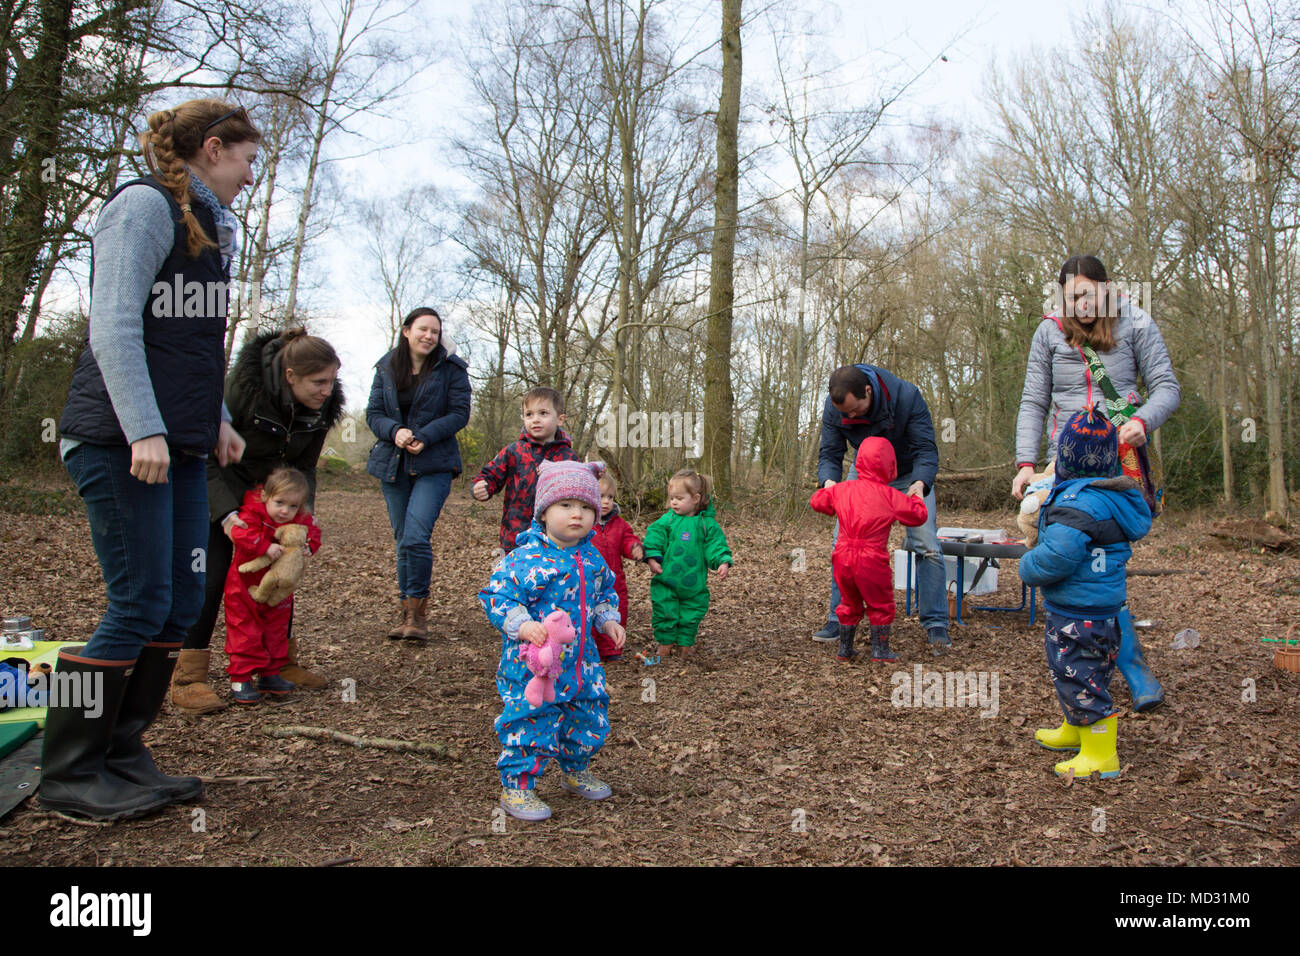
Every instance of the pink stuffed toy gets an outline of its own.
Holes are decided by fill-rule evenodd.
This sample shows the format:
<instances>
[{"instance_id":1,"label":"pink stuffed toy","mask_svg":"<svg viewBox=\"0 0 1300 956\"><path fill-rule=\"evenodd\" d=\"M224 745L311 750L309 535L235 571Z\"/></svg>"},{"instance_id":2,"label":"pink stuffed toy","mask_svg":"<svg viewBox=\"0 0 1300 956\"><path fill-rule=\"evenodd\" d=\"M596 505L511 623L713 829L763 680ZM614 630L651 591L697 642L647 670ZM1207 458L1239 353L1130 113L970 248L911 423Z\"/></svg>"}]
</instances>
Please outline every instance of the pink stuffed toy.
<instances>
[{"instance_id":1,"label":"pink stuffed toy","mask_svg":"<svg viewBox=\"0 0 1300 956\"><path fill-rule=\"evenodd\" d=\"M539 646L524 640L519 650L519 657L534 675L526 685L525 696L531 706L535 708L555 700L555 680L562 671L562 657L566 647L576 641L576 634L568 613L557 609L547 616L542 622L548 633L546 644Z\"/></svg>"}]
</instances>

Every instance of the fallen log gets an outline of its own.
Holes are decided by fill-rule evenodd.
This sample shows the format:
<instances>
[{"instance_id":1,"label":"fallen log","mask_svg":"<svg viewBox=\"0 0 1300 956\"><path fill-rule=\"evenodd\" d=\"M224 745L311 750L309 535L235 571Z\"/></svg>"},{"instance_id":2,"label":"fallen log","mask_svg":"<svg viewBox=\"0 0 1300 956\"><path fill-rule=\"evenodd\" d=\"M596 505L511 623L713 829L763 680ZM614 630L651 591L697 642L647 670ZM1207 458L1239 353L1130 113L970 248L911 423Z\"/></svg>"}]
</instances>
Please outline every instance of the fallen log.
<instances>
[{"instance_id":1,"label":"fallen log","mask_svg":"<svg viewBox=\"0 0 1300 956\"><path fill-rule=\"evenodd\" d=\"M295 725L291 726L264 728L264 734L276 738L303 737L312 739L344 743L355 747L382 749L397 752L428 754L439 758L458 759L457 752L443 744L428 742L414 742L383 738L368 738L320 727Z\"/></svg>"},{"instance_id":2,"label":"fallen log","mask_svg":"<svg viewBox=\"0 0 1300 956\"><path fill-rule=\"evenodd\" d=\"M1287 551L1300 549L1300 537L1288 534L1260 519L1240 518L1225 518L1213 523L1208 531L1209 535L1239 543L1245 543L1251 546Z\"/></svg>"}]
</instances>

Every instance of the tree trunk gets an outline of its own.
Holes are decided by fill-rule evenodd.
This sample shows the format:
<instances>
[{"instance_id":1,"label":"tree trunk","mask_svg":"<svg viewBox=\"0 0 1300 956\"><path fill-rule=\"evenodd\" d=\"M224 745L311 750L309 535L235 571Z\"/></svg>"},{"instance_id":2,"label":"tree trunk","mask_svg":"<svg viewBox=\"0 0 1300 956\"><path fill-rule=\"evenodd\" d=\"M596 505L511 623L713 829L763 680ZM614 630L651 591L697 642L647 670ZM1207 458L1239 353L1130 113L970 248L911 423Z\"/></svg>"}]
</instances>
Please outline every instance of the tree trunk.
<instances>
[{"instance_id":1,"label":"tree trunk","mask_svg":"<svg viewBox=\"0 0 1300 956\"><path fill-rule=\"evenodd\" d=\"M740 26L742 0L722 0L722 83L717 122L717 181L715 199L715 219L711 253L711 268L705 365L704 438L704 460L714 479L718 495L725 501L731 497L731 463L734 405L734 395L731 382L731 353L734 295L734 258L738 213L738 130L742 66Z\"/></svg>"},{"instance_id":2,"label":"tree trunk","mask_svg":"<svg viewBox=\"0 0 1300 956\"><path fill-rule=\"evenodd\" d=\"M297 228L292 254L285 318L286 328L295 322L297 291L301 261L305 244L306 230L313 206L315 177L318 169L329 116L333 88L347 51L347 35L352 16L355 11L355 0L347 0L343 9L334 56L324 78L324 83L303 192L300 204Z\"/></svg>"},{"instance_id":3,"label":"tree trunk","mask_svg":"<svg viewBox=\"0 0 1300 956\"><path fill-rule=\"evenodd\" d=\"M19 96L22 104L17 122L25 149L13 193L13 205L3 223L0 238L0 382L6 382L24 300L35 281L46 236L46 217L56 186L54 163L58 152L64 95L63 76L70 49L73 0L40 0L40 34L22 90L10 90L10 96ZM0 408L7 400L8 391L0 394Z\"/></svg>"}]
</instances>

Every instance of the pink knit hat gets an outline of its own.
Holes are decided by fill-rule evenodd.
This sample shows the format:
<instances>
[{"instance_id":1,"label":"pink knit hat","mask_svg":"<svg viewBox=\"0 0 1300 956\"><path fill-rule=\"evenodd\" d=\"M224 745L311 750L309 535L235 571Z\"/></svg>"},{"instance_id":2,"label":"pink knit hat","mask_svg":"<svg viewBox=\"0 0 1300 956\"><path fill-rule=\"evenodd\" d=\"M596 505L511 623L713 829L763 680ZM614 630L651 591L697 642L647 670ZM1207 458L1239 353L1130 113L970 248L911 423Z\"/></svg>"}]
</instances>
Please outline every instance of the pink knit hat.
<instances>
[{"instance_id":1,"label":"pink knit hat","mask_svg":"<svg viewBox=\"0 0 1300 956\"><path fill-rule=\"evenodd\" d=\"M539 519L549 505L567 499L574 499L590 504L599 516L601 510L600 493L598 478L605 470L604 462L544 461L539 464L535 500L534 517Z\"/></svg>"}]
</instances>

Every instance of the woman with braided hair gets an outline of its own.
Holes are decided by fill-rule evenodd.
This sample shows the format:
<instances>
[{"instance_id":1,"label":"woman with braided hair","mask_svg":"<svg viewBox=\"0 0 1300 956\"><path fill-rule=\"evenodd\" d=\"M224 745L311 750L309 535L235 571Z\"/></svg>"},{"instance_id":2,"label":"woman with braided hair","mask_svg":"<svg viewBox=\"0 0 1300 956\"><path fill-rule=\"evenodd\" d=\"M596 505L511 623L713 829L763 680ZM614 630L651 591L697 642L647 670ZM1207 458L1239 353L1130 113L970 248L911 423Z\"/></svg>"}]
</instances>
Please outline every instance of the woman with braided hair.
<instances>
[{"instance_id":1,"label":"woman with braided hair","mask_svg":"<svg viewBox=\"0 0 1300 956\"><path fill-rule=\"evenodd\" d=\"M60 425L62 458L86 505L94 548L106 583L108 610L88 642L74 652L60 651L57 669L84 690L79 700L51 699L45 731L40 796L43 807L67 815L105 821L133 818L168 804L201 797L204 788L199 778L162 775L140 737L159 712L183 638L202 608L208 521L206 459L213 452L222 466L240 459L245 444L223 414L224 347L230 266L237 249L237 220L229 208L243 186L252 184L251 168L261 136L243 109L218 100L195 100L152 114L140 141L152 175L121 184L110 196L95 225L92 240L91 302L87 344L76 366Z\"/></svg>"}]
</instances>

